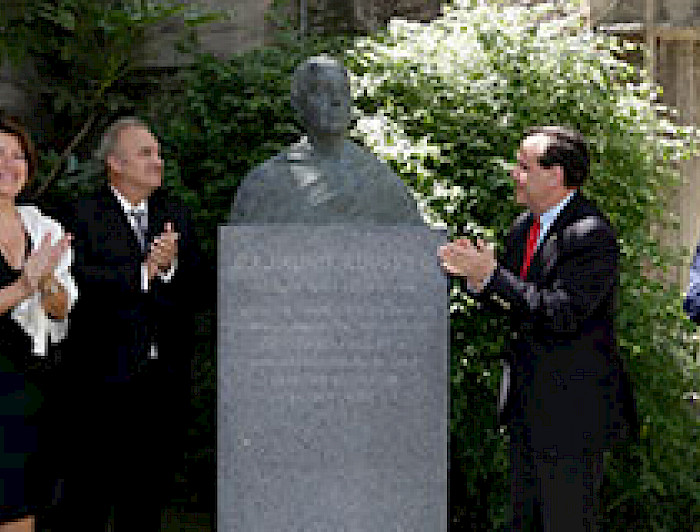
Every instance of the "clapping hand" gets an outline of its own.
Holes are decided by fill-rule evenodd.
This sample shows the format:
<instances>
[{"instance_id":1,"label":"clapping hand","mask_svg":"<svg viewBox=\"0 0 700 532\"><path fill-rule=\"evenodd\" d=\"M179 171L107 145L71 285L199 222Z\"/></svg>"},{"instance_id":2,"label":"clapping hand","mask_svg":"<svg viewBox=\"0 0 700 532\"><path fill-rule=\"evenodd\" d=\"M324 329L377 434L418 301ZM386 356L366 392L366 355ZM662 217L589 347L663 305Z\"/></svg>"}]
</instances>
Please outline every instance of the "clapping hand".
<instances>
[{"instance_id":1,"label":"clapping hand","mask_svg":"<svg viewBox=\"0 0 700 532\"><path fill-rule=\"evenodd\" d=\"M164 231L154 239L150 246L146 261L148 268L149 275L151 278L158 272L166 272L172 265L178 251L177 242L179 237L179 233L175 232L171 222L165 222Z\"/></svg>"},{"instance_id":2,"label":"clapping hand","mask_svg":"<svg viewBox=\"0 0 700 532\"><path fill-rule=\"evenodd\" d=\"M438 253L443 268L450 274L465 277L470 286L480 289L485 281L492 273L496 267L495 251L493 245L486 244L483 240L479 239L474 244L470 239L462 238L440 247Z\"/></svg>"},{"instance_id":3,"label":"clapping hand","mask_svg":"<svg viewBox=\"0 0 700 532\"><path fill-rule=\"evenodd\" d=\"M31 253L26 261L22 272L21 279L25 285L32 293L38 290L42 278L51 277L54 270L65 252L69 249L72 238L72 235L67 233L59 240L54 244L50 243L52 238L50 234L44 235L38 248Z\"/></svg>"}]
</instances>

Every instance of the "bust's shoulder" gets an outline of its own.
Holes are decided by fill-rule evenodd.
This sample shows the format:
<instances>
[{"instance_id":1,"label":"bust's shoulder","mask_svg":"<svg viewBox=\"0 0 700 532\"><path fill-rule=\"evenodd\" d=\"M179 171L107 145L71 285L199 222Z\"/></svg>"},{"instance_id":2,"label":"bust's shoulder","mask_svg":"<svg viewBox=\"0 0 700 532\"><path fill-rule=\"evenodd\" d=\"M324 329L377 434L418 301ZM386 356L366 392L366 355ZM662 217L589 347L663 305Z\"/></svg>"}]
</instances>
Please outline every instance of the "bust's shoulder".
<instances>
[{"instance_id":1,"label":"bust's shoulder","mask_svg":"<svg viewBox=\"0 0 700 532\"><path fill-rule=\"evenodd\" d=\"M282 151L255 167L246 174L238 186L233 202L230 217L231 223L252 223L260 221L264 222L277 216L276 212L282 200L289 197L293 183L291 169L288 160L289 148Z\"/></svg>"},{"instance_id":2,"label":"bust's shoulder","mask_svg":"<svg viewBox=\"0 0 700 532\"><path fill-rule=\"evenodd\" d=\"M389 181L401 181L398 176L388 163L383 160L368 147L348 138L345 144L345 151L346 155L352 162L353 166L363 169L364 174L370 178L386 181L390 177Z\"/></svg>"},{"instance_id":3,"label":"bust's shoulder","mask_svg":"<svg viewBox=\"0 0 700 532\"><path fill-rule=\"evenodd\" d=\"M345 144L345 149L348 154L358 160L369 164L378 165L389 169L389 166L382 160L368 147L359 143L352 139L346 139Z\"/></svg>"},{"instance_id":4,"label":"bust's shoulder","mask_svg":"<svg viewBox=\"0 0 700 532\"><path fill-rule=\"evenodd\" d=\"M294 159L293 157L295 144L280 152L254 167L246 174L241 182L241 188L245 185L250 186L254 184L261 185L267 184L270 181L279 181L280 177L290 174L290 167Z\"/></svg>"}]
</instances>

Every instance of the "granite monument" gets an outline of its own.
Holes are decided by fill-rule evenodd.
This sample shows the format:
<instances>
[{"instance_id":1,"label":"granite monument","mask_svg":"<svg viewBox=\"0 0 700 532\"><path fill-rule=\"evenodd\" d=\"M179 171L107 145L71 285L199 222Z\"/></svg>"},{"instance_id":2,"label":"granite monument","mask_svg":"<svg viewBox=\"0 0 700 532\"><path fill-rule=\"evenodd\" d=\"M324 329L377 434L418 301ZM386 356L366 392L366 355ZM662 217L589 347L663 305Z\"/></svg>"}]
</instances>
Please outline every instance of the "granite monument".
<instances>
[{"instance_id":1,"label":"granite monument","mask_svg":"<svg viewBox=\"0 0 700 532\"><path fill-rule=\"evenodd\" d=\"M257 168L244 179L233 206L230 225L219 230L218 466L218 529L228 532L388 532L443 532L447 530L448 311L447 283L433 252L445 237L426 228L408 191L396 174L369 152L345 138L350 119L350 93L346 69L328 57L316 57L299 66L293 78L292 101L309 136Z\"/></svg>"}]
</instances>

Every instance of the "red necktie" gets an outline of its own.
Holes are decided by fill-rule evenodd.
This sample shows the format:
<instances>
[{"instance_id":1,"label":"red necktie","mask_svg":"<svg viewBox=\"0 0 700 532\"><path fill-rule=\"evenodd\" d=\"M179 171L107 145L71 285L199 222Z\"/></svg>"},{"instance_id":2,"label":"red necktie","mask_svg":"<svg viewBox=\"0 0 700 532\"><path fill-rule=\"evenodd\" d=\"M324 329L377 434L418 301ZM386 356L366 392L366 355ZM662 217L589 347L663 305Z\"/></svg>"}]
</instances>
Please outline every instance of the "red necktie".
<instances>
[{"instance_id":1,"label":"red necktie","mask_svg":"<svg viewBox=\"0 0 700 532\"><path fill-rule=\"evenodd\" d=\"M535 215L535 218L530 228L528 235L526 246L526 250L520 274L520 278L524 280L527 274L531 260L535 250L539 235L540 225L539 216Z\"/></svg>"}]
</instances>

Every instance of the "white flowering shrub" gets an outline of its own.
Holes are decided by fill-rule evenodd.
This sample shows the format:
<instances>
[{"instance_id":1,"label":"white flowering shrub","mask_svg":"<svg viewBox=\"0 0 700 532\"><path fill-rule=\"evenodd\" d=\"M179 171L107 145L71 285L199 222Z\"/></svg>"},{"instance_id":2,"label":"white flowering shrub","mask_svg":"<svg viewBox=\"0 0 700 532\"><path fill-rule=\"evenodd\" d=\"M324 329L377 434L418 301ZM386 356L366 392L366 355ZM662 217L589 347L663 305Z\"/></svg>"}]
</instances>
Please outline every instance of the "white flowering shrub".
<instances>
[{"instance_id":1,"label":"white flowering shrub","mask_svg":"<svg viewBox=\"0 0 700 532\"><path fill-rule=\"evenodd\" d=\"M652 236L671 223L666 203L680 181L672 165L690 154L698 133L672 124L673 112L658 105L657 90L644 73L619 59L632 52L626 44L585 31L578 14L560 7L496 7L465 0L453 3L439 18L427 24L394 20L384 33L358 41L344 54L352 74L357 113L354 136L391 164L413 190L429 222L454 234L480 234L499 243L517 213L509 171L524 130L531 125L569 124L591 139L592 177L583 189L602 207L617 230L622 252L621 290L618 323L620 348L634 382L642 424L640 442L617 450L609 459L603 494L606 531L691 531L700 518L700 462L698 424L683 399L698 388L697 348L691 337L694 327L681 315L681 288L665 281L664 270L678 263L682 250L665 248ZM204 263L214 272L216 225L225 222L238 181L251 169L299 137L287 96L292 68L308 56L324 51L337 52L345 41L307 45L292 39L224 60L202 56L181 76L181 92L149 113L163 140L169 186L192 206L200 231ZM452 395L450 488L452 530L503 530L508 493L507 437L495 424L495 401L500 372L499 356L508 327L506 318L479 308L456 281L452 287ZM214 397L214 350L211 339L203 344L209 368L198 386ZM210 440L210 409L198 404L203 445ZM214 302L208 318L213 324Z\"/></svg>"},{"instance_id":2,"label":"white flowering shrub","mask_svg":"<svg viewBox=\"0 0 700 532\"><path fill-rule=\"evenodd\" d=\"M618 233L622 254L619 343L634 383L642 425L640 442L613 453L603 488L606 530L690 531L700 519L700 459L697 421L683 399L698 381L697 350L688 333L693 329L681 312L681 288L661 280L667 267L677 264L683 250L665 248L652 236L672 222L666 203L680 181L673 163L690 156L698 136L695 130L674 125L672 111L658 104L658 88L648 81L648 75L620 59L634 47L586 30L576 11L550 5L507 7L461 0L446 8L442 16L427 24L394 19L384 33L361 40L348 53L358 111L354 135L395 167L413 190L431 225L448 228L451 235L480 234L499 242L520 209L514 204L509 170L524 129L534 125L567 124L589 137L592 159L591 178L583 189L607 214ZM452 427L451 499L454 530L497 530L504 525L508 489L506 438L495 425L494 406L500 371L497 360L508 325L504 318L481 309L455 282L452 289Z\"/></svg>"}]
</instances>

